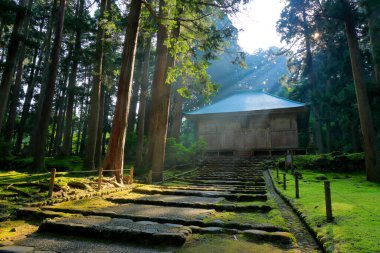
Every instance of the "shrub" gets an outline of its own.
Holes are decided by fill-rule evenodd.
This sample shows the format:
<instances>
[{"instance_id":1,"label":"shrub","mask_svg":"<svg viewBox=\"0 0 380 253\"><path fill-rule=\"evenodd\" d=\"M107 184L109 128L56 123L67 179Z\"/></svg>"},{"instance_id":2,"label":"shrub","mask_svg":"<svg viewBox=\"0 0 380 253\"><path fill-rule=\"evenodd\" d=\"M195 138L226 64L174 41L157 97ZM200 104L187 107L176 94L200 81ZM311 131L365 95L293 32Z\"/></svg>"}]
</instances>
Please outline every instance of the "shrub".
<instances>
[{"instance_id":1,"label":"shrub","mask_svg":"<svg viewBox=\"0 0 380 253\"><path fill-rule=\"evenodd\" d=\"M196 162L203 157L204 152L207 148L207 143L201 139L195 142L188 148L176 142L175 138L168 138L166 145L166 151L165 164L167 167L171 167L175 165L182 165Z\"/></svg>"},{"instance_id":2,"label":"shrub","mask_svg":"<svg viewBox=\"0 0 380 253\"><path fill-rule=\"evenodd\" d=\"M364 153L360 153L346 154L339 152L334 152L329 154L311 155L300 155L294 156L293 164L295 169L307 169L317 171L345 172L364 171L365 169L365 161ZM285 165L284 158L277 159L277 164L280 168L284 168Z\"/></svg>"}]
</instances>

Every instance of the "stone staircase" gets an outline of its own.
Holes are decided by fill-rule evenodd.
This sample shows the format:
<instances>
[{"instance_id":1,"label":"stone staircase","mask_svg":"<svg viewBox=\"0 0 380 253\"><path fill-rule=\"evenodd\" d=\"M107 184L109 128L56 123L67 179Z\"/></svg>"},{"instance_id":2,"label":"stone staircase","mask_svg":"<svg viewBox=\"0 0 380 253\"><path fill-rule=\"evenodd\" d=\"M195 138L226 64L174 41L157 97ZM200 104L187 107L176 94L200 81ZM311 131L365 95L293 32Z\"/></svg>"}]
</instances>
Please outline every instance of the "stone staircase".
<instances>
[{"instance_id":1,"label":"stone staircase","mask_svg":"<svg viewBox=\"0 0 380 253\"><path fill-rule=\"evenodd\" d=\"M196 234L233 235L236 240L236 235L252 243L268 242L282 249L293 250L296 244L294 238L285 227L271 223L268 213L276 208L270 200L263 176L263 171L260 160L249 161L241 159L217 157L208 159L201 168L188 175L173 180L161 185L138 185L130 192L121 192L105 196L100 200L107 204L98 207L95 198L93 206L82 201L74 202L73 205L61 204L37 208L33 207L25 207L18 211L19 217L38 217L44 219L39 228L39 236L48 236L55 238L67 236L105 240L109 243L129 243L155 247L159 245L166 247L175 247L174 252L184 244L191 242ZM19 244L41 250L64 252L58 245L47 247L40 243L38 236L20 242ZM255 219L255 215L268 218L264 223L258 223ZM248 220L240 221L240 216L253 217L252 221ZM223 215L229 215L234 218L222 220Z\"/></svg>"}]
</instances>

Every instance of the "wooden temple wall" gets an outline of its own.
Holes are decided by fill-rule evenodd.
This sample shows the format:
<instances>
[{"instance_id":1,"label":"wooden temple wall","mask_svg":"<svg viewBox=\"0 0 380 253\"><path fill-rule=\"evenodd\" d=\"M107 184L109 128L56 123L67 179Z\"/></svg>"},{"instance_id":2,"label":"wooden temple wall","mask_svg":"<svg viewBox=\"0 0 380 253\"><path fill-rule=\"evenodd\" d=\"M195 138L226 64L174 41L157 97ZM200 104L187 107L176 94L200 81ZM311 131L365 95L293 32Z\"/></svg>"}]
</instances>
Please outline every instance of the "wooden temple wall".
<instances>
[{"instance_id":1,"label":"wooden temple wall","mask_svg":"<svg viewBox=\"0 0 380 253\"><path fill-rule=\"evenodd\" d=\"M295 113L293 114L283 114L261 115L257 116L253 115L249 116L237 116L214 118L209 118L199 119L197 123L197 134L207 142L209 150L222 150L229 149L238 150L284 148L298 148L298 140L297 117Z\"/></svg>"}]
</instances>

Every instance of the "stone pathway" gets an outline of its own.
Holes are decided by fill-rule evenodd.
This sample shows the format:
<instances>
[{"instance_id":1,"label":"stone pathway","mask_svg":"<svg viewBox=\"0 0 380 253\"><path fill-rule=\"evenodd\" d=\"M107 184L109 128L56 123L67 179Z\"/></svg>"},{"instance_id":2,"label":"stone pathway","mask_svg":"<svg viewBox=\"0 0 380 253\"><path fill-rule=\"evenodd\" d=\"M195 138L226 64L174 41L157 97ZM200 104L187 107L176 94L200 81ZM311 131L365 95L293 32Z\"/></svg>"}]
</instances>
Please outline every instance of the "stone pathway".
<instances>
[{"instance_id":1,"label":"stone pathway","mask_svg":"<svg viewBox=\"0 0 380 253\"><path fill-rule=\"evenodd\" d=\"M287 222L287 226L296 238L299 246L302 252L322 252L319 246L315 240L299 218L282 198L277 193L274 188L273 184L270 178L269 171L264 172L264 176L268 189L268 190L273 197L281 212L281 213Z\"/></svg>"},{"instance_id":2,"label":"stone pathway","mask_svg":"<svg viewBox=\"0 0 380 253\"><path fill-rule=\"evenodd\" d=\"M0 248L0 252L38 252L40 250L59 252L186 252L207 252L213 247L210 242L219 240L233 245L234 251L225 252L246 252L247 247L256 252L263 247L272 252L299 252L298 244L304 253L313 248L302 236L305 232L302 224L296 223L283 205L278 200L278 196L273 195L285 219L290 220L285 228L282 217L273 218L274 213L281 216L275 203L268 193L260 161L251 161L237 160L229 157L209 160L203 167L192 173L161 185L139 185L131 192L120 192L89 201L78 200L68 204L63 203L39 208L33 207L22 208L18 212L19 217L24 218L32 217L44 219L37 234L16 243L19 246L30 247L13 251L9 251L5 248ZM269 185L270 194L273 194L273 186ZM292 232L298 240L297 244Z\"/></svg>"}]
</instances>

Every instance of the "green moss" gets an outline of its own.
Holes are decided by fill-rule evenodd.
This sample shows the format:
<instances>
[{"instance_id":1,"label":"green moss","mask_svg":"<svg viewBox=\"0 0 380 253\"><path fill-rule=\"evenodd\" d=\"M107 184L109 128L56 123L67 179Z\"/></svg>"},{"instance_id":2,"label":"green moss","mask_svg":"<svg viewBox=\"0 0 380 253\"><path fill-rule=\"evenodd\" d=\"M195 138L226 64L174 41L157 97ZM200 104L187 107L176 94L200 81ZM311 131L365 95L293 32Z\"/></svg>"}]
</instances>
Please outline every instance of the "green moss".
<instances>
[{"instance_id":1,"label":"green moss","mask_svg":"<svg viewBox=\"0 0 380 253\"><path fill-rule=\"evenodd\" d=\"M38 227L37 225L23 220L18 220L14 221L5 221L0 223L0 243L3 244L7 244L13 241L21 239L37 231Z\"/></svg>"},{"instance_id":2,"label":"green moss","mask_svg":"<svg viewBox=\"0 0 380 253\"><path fill-rule=\"evenodd\" d=\"M254 225L272 225L281 227L285 227L286 223L281 214L278 208L276 208L272 199L270 199L265 203L270 205L274 208L267 213L253 212L245 212L241 213L231 212L223 211L225 212L216 212L204 219L205 222L210 222L214 220L220 220L224 222L229 222L246 223Z\"/></svg>"},{"instance_id":3,"label":"green moss","mask_svg":"<svg viewBox=\"0 0 380 253\"><path fill-rule=\"evenodd\" d=\"M80 209L86 211L94 210L95 209L111 206L117 205L100 197L93 197L95 198L87 199L83 199L72 201L64 202L54 205L54 207L59 208L65 208L72 209L70 208Z\"/></svg>"},{"instance_id":4,"label":"green moss","mask_svg":"<svg viewBox=\"0 0 380 253\"><path fill-rule=\"evenodd\" d=\"M293 199L295 205L299 209L307 216L307 220L325 243L326 247L335 252L375 252L380 251L380 204L380 184L366 181L365 175L361 173L342 174L338 173L326 173L322 174L331 182L332 201L333 215L335 219L333 223L326 223L325 212L324 185L323 181L315 180L318 173L308 170L301 170L303 179L300 182L300 199L295 199L294 179L289 173L287 179L287 190L283 190L281 182L275 182L278 188L287 196ZM276 173L272 171L273 179Z\"/></svg>"},{"instance_id":5,"label":"green moss","mask_svg":"<svg viewBox=\"0 0 380 253\"><path fill-rule=\"evenodd\" d=\"M180 250L176 251L179 253L208 253L212 252L225 253L247 252L254 253L271 253L290 252L294 252L291 250L281 249L270 244L263 244L253 243L246 240L243 236L239 235L194 235L191 241L183 246Z\"/></svg>"}]
</instances>

